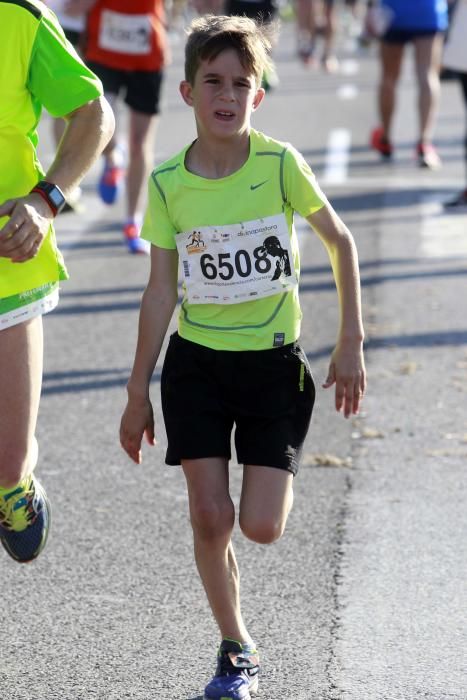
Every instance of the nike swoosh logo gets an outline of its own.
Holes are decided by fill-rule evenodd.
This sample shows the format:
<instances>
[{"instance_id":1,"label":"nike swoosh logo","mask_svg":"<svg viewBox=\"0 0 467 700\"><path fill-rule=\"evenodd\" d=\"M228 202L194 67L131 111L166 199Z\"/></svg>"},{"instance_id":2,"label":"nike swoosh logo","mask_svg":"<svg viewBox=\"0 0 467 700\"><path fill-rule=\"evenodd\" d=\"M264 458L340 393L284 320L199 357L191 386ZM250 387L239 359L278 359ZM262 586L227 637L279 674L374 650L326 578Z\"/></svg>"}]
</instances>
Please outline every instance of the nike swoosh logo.
<instances>
[{"instance_id":1,"label":"nike swoosh logo","mask_svg":"<svg viewBox=\"0 0 467 700\"><path fill-rule=\"evenodd\" d=\"M250 188L252 191L255 190L265 184L268 180L266 180L254 185L250 185Z\"/></svg>"}]
</instances>

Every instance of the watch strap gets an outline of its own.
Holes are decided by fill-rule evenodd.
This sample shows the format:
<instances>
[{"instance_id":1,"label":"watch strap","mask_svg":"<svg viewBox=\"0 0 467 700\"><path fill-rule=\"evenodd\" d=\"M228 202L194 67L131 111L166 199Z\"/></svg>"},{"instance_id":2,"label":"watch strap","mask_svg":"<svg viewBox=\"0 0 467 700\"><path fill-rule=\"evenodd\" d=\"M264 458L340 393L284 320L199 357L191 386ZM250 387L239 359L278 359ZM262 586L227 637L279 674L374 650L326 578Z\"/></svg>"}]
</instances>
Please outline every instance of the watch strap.
<instances>
[{"instance_id":1,"label":"watch strap","mask_svg":"<svg viewBox=\"0 0 467 700\"><path fill-rule=\"evenodd\" d=\"M43 200L47 203L54 217L60 212L66 203L64 195L58 186L52 183L42 180L37 183L32 189L30 193L35 193L41 196ZM52 199L52 192L54 195L54 199Z\"/></svg>"}]
</instances>

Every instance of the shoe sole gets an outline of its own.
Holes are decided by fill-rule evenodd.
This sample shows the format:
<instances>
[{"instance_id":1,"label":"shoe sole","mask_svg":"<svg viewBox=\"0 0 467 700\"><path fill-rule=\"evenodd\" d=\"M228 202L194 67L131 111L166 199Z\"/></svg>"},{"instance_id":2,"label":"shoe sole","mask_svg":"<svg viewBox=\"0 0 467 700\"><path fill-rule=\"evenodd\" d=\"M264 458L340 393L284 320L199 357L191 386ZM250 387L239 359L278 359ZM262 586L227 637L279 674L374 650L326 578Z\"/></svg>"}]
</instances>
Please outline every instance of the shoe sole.
<instances>
[{"instance_id":1,"label":"shoe sole","mask_svg":"<svg viewBox=\"0 0 467 700\"><path fill-rule=\"evenodd\" d=\"M393 153L392 148L390 151L384 150L378 145L372 142L370 144L371 148L379 154L384 160L388 160L392 159Z\"/></svg>"},{"instance_id":2,"label":"shoe sole","mask_svg":"<svg viewBox=\"0 0 467 700\"><path fill-rule=\"evenodd\" d=\"M433 170L439 170L441 167L441 161L435 161L431 162L421 159L419 159L419 167L424 169Z\"/></svg>"},{"instance_id":3,"label":"shoe sole","mask_svg":"<svg viewBox=\"0 0 467 700\"><path fill-rule=\"evenodd\" d=\"M385 160L391 160L393 153L393 148L391 143L386 141L381 142L380 132L378 130L371 133L369 143L370 147L378 153Z\"/></svg>"},{"instance_id":4,"label":"shoe sole","mask_svg":"<svg viewBox=\"0 0 467 700\"><path fill-rule=\"evenodd\" d=\"M448 214L452 213L453 214L459 213L457 214L465 214L467 211L467 203L463 204L445 204L443 205L443 209L444 213Z\"/></svg>"},{"instance_id":5,"label":"shoe sole","mask_svg":"<svg viewBox=\"0 0 467 700\"><path fill-rule=\"evenodd\" d=\"M99 189L99 195L101 199L105 204L110 206L116 203L116 202L119 197L119 192L116 191L115 193L109 194L105 192L100 188Z\"/></svg>"},{"instance_id":6,"label":"shoe sole","mask_svg":"<svg viewBox=\"0 0 467 700\"><path fill-rule=\"evenodd\" d=\"M252 692L254 693L250 693L242 698L241 700L251 700L252 696L256 696L256 692ZM217 700L238 700L231 697L233 696L221 696L220 698L214 699ZM204 695L202 700L214 700L213 698L209 698L208 696Z\"/></svg>"},{"instance_id":7,"label":"shoe sole","mask_svg":"<svg viewBox=\"0 0 467 700\"><path fill-rule=\"evenodd\" d=\"M257 678L251 685L248 694L240 700L251 700L252 696L256 696L259 691L259 679ZM227 696L222 696L219 698L214 699L207 696L208 695L203 695L203 700L236 700L231 697Z\"/></svg>"}]
</instances>

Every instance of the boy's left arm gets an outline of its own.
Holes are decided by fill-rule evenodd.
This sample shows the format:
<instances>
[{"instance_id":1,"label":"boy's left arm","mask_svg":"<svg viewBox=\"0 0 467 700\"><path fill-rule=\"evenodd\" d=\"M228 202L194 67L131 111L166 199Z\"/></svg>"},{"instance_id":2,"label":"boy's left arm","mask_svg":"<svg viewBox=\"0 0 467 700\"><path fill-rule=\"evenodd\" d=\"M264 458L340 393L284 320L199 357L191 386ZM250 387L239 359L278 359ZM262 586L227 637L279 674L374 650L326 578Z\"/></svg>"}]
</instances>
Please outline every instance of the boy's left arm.
<instances>
[{"instance_id":1,"label":"boy's left arm","mask_svg":"<svg viewBox=\"0 0 467 700\"><path fill-rule=\"evenodd\" d=\"M327 203L321 209L307 217L308 221L323 242L329 254L338 294L340 313L340 323L336 345L331 357L328 375L322 387L328 388L335 384L335 404L337 412L342 410L345 417L358 413L361 399L365 390L366 382L365 368L363 356L363 343L364 335L361 310L360 283L357 252L354 240L350 232L331 206Z\"/></svg>"}]
</instances>

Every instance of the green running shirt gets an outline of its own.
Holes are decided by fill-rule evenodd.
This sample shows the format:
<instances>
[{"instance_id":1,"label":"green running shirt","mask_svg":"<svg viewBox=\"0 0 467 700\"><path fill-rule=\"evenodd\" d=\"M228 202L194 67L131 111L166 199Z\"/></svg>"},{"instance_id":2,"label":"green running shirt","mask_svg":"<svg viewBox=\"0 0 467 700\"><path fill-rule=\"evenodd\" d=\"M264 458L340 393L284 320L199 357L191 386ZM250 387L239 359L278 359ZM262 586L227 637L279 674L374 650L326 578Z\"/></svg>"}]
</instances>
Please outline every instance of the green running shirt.
<instances>
[{"instance_id":1,"label":"green running shirt","mask_svg":"<svg viewBox=\"0 0 467 700\"><path fill-rule=\"evenodd\" d=\"M38 0L0 0L0 82L2 93L0 104L0 202L26 195L44 175L36 154L38 139L36 129L44 106L53 117L62 117L102 94L102 85L96 76L86 67L66 40L61 28L52 12ZM0 299L67 278L67 274L62 257L57 247L52 227L37 256L24 263L12 263L8 258L0 258ZM0 229L5 225L7 218L0 218Z\"/></svg>"},{"instance_id":2,"label":"green running shirt","mask_svg":"<svg viewBox=\"0 0 467 700\"><path fill-rule=\"evenodd\" d=\"M149 181L148 205L141 235L156 246L167 249L179 249L184 285L184 295L179 316L179 333L183 338L214 349L227 350L262 350L294 342L300 335L301 313L298 294L300 266L298 242L294 226L294 211L306 217L322 208L326 201L309 166L299 152L289 144L280 142L251 129L249 158L240 169L227 177L218 179L207 179L189 172L184 165L189 146L154 170Z\"/></svg>"}]
</instances>

